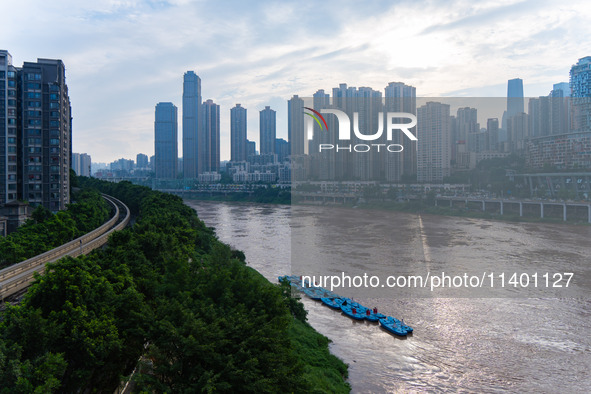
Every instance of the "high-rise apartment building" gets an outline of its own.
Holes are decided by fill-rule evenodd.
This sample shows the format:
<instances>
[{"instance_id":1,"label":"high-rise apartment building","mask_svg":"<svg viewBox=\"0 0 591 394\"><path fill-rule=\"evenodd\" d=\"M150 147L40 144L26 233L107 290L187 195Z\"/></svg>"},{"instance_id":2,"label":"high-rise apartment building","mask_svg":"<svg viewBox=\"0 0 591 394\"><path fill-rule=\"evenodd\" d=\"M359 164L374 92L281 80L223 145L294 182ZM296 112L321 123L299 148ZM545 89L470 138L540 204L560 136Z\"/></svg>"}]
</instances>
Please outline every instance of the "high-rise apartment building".
<instances>
[{"instance_id":1,"label":"high-rise apartment building","mask_svg":"<svg viewBox=\"0 0 591 394\"><path fill-rule=\"evenodd\" d=\"M488 118L487 121L488 146L489 151L497 151L499 142L499 122L498 118Z\"/></svg>"},{"instance_id":2,"label":"high-rise apartment building","mask_svg":"<svg viewBox=\"0 0 591 394\"><path fill-rule=\"evenodd\" d=\"M269 105L260 111L260 154L275 154L276 127L276 111L272 110Z\"/></svg>"},{"instance_id":3,"label":"high-rise apartment building","mask_svg":"<svg viewBox=\"0 0 591 394\"><path fill-rule=\"evenodd\" d=\"M256 142L254 141L247 140L247 151L246 156L247 154L247 159L250 159L251 157L256 155Z\"/></svg>"},{"instance_id":4,"label":"high-rise apartment building","mask_svg":"<svg viewBox=\"0 0 591 394\"><path fill-rule=\"evenodd\" d=\"M65 65L61 60L45 59L38 59L37 62L25 62L18 72L19 119L20 125L18 132L20 136L18 170L19 175L18 198L29 201L32 206L43 205L53 212L64 209L70 201L69 191L70 187L69 172L70 168L72 135L71 120L71 108L65 74Z\"/></svg>"},{"instance_id":5,"label":"high-rise apartment building","mask_svg":"<svg viewBox=\"0 0 591 394\"><path fill-rule=\"evenodd\" d=\"M480 127L477 121L477 108L464 107L458 108L454 123L451 129L452 155L452 159L455 163L455 169L468 169L470 166L470 152L479 152L481 147L479 142L483 139L475 135L480 132Z\"/></svg>"},{"instance_id":6,"label":"high-rise apartment building","mask_svg":"<svg viewBox=\"0 0 591 394\"><path fill-rule=\"evenodd\" d=\"M413 176L417 173L417 143L397 133L393 137L392 143L401 144L405 149L399 154L390 154L386 156L385 163L385 177L387 181L394 182L401 181L402 175ZM416 88L401 82L390 82L385 88L385 103L384 113L393 112L402 112L416 114Z\"/></svg>"},{"instance_id":7,"label":"high-rise apartment building","mask_svg":"<svg viewBox=\"0 0 591 394\"><path fill-rule=\"evenodd\" d=\"M437 102L428 102L423 106L417 108L417 155L418 159L417 164L417 178L418 182L442 182L444 177L449 176L451 171L450 105Z\"/></svg>"},{"instance_id":8,"label":"high-rise apartment building","mask_svg":"<svg viewBox=\"0 0 591 394\"><path fill-rule=\"evenodd\" d=\"M194 71L188 71L184 74L183 85L183 122L182 126L183 134L183 176L187 179L195 179L202 171L205 161L203 155L205 151L205 146L204 136L202 131L201 94L201 79L196 75Z\"/></svg>"},{"instance_id":9,"label":"high-rise apartment building","mask_svg":"<svg viewBox=\"0 0 591 394\"><path fill-rule=\"evenodd\" d=\"M277 159L279 163L281 163L287 160L288 156L290 155L290 151L289 142L283 139L276 139L275 144L275 151L277 155Z\"/></svg>"},{"instance_id":10,"label":"high-rise apartment building","mask_svg":"<svg viewBox=\"0 0 591 394\"><path fill-rule=\"evenodd\" d=\"M155 110L155 170L156 178L167 179L176 179L178 162L178 111L176 106L170 102L161 102L156 105Z\"/></svg>"},{"instance_id":11,"label":"high-rise apartment building","mask_svg":"<svg viewBox=\"0 0 591 394\"><path fill-rule=\"evenodd\" d=\"M571 95L569 82L562 82L553 85L553 89L550 93L551 101L551 121L552 119L551 134L555 135L569 132L571 128Z\"/></svg>"},{"instance_id":12,"label":"high-rise apartment building","mask_svg":"<svg viewBox=\"0 0 591 394\"><path fill-rule=\"evenodd\" d=\"M378 130L381 121L380 116L382 112L382 93L369 87L360 87L354 92L353 107L354 111L353 120L357 112L357 126L360 133L367 135L375 134ZM354 152L347 152L340 157L348 159L342 166L346 169L343 173L342 179L363 180L361 181L377 180L383 178L382 172L384 157L389 153L385 152L370 151L365 154L358 154ZM359 144L367 142L359 138L353 132L352 139L352 143ZM385 136L386 133L382 133L382 141Z\"/></svg>"},{"instance_id":13,"label":"high-rise apartment building","mask_svg":"<svg viewBox=\"0 0 591 394\"><path fill-rule=\"evenodd\" d=\"M512 152L520 152L524 150L526 146L526 140L529 136L528 115L524 113L519 113L508 119L507 124L507 140L509 143L509 147Z\"/></svg>"},{"instance_id":14,"label":"high-rise apartment building","mask_svg":"<svg viewBox=\"0 0 591 394\"><path fill-rule=\"evenodd\" d=\"M545 136L553 134L552 125L553 125L552 114L552 105L555 98L548 96L541 96L538 98L530 98L528 102L528 137L535 137ZM561 98L556 98L556 100L561 100Z\"/></svg>"},{"instance_id":15,"label":"high-rise apartment building","mask_svg":"<svg viewBox=\"0 0 591 394\"><path fill-rule=\"evenodd\" d=\"M577 63L571 67L570 74L570 85L572 100L572 125L574 130L583 131L591 130L591 56L580 58Z\"/></svg>"},{"instance_id":16,"label":"high-rise apartment building","mask_svg":"<svg viewBox=\"0 0 591 394\"><path fill-rule=\"evenodd\" d=\"M136 168L141 169L145 169L149 167L149 160L147 155L146 154L139 153L136 157Z\"/></svg>"},{"instance_id":17,"label":"high-rise apartment building","mask_svg":"<svg viewBox=\"0 0 591 394\"><path fill-rule=\"evenodd\" d=\"M231 109L231 161L247 161L247 110L239 104L235 104L237 105Z\"/></svg>"},{"instance_id":18,"label":"high-rise apartment building","mask_svg":"<svg viewBox=\"0 0 591 394\"><path fill-rule=\"evenodd\" d=\"M216 104L210 99L203 103L202 107L203 111L203 128L204 142L202 146L201 153L203 160L203 167L201 168L200 173L207 172L219 172L220 166L220 106Z\"/></svg>"},{"instance_id":19,"label":"high-rise apartment building","mask_svg":"<svg viewBox=\"0 0 591 394\"><path fill-rule=\"evenodd\" d=\"M291 149L291 155L303 155L305 152L305 144L307 141L307 136L305 135L304 118L304 101L295 94L288 102L288 138Z\"/></svg>"},{"instance_id":20,"label":"high-rise apartment building","mask_svg":"<svg viewBox=\"0 0 591 394\"><path fill-rule=\"evenodd\" d=\"M334 116L327 116L325 119L329 129L323 132L317 124L313 123L313 138L309 141L309 154L313 157L310 175L312 179L325 180L335 180L335 152L332 150L327 150L319 151L320 144L334 144L336 140L336 128ZM313 107L316 111L320 111L321 109L330 107L330 96L322 88L313 94Z\"/></svg>"},{"instance_id":21,"label":"high-rise apartment building","mask_svg":"<svg viewBox=\"0 0 591 394\"><path fill-rule=\"evenodd\" d=\"M17 70L12 64L12 56L5 50L0 50L0 205L17 200L17 137Z\"/></svg>"},{"instance_id":22,"label":"high-rise apartment building","mask_svg":"<svg viewBox=\"0 0 591 394\"><path fill-rule=\"evenodd\" d=\"M91 177L91 166L92 164L91 160L91 156L85 153L72 153L72 158L71 167L75 172L78 176L82 176Z\"/></svg>"}]
</instances>

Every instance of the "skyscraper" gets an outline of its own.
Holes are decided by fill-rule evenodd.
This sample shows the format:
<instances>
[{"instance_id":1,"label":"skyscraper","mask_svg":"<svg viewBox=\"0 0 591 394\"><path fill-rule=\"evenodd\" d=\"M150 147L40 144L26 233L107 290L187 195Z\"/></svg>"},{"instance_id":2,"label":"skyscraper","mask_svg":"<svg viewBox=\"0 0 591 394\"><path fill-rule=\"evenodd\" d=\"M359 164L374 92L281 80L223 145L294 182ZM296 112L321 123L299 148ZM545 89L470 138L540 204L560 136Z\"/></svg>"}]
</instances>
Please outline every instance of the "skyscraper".
<instances>
[{"instance_id":1,"label":"skyscraper","mask_svg":"<svg viewBox=\"0 0 591 394\"><path fill-rule=\"evenodd\" d=\"M19 132L21 141L19 150L23 156L19 159L19 184L18 198L29 201L32 206L43 205L52 212L65 209L70 200L69 194L70 184L69 176L71 156L71 109L65 73L65 65L61 60L47 59L37 59L37 62L25 62L22 68L18 70L19 91L18 95L22 98Z\"/></svg>"},{"instance_id":2,"label":"skyscraper","mask_svg":"<svg viewBox=\"0 0 591 394\"><path fill-rule=\"evenodd\" d=\"M235 104L237 105L231 109L231 161L246 161L247 157L247 110L239 104Z\"/></svg>"},{"instance_id":3,"label":"skyscraper","mask_svg":"<svg viewBox=\"0 0 591 394\"><path fill-rule=\"evenodd\" d=\"M319 150L320 144L333 143L336 141L334 116L325 117L328 125L328 130L321 132L320 128L317 124L313 123L313 138L309 141L309 153L312 157L311 176L319 180L335 180L335 153L331 150ZM321 109L330 107L330 96L322 88L313 94L313 108L319 112Z\"/></svg>"},{"instance_id":4,"label":"skyscraper","mask_svg":"<svg viewBox=\"0 0 591 394\"><path fill-rule=\"evenodd\" d=\"M305 135L304 120L304 101L295 94L288 102L288 138L291 148L291 155L303 155L305 152L305 143L307 140L307 136Z\"/></svg>"},{"instance_id":5,"label":"skyscraper","mask_svg":"<svg viewBox=\"0 0 591 394\"><path fill-rule=\"evenodd\" d=\"M550 96L555 97L569 97L571 96L571 92L570 85L568 82L561 82L559 83L553 84L553 89L550 94Z\"/></svg>"},{"instance_id":6,"label":"skyscraper","mask_svg":"<svg viewBox=\"0 0 591 394\"><path fill-rule=\"evenodd\" d=\"M5 50L0 50L0 205L17 200L17 81L17 70L12 64L12 56Z\"/></svg>"},{"instance_id":7,"label":"skyscraper","mask_svg":"<svg viewBox=\"0 0 591 394\"><path fill-rule=\"evenodd\" d=\"M524 113L524 101L523 82L521 78L516 78L508 81L507 100L507 121L513 116L519 113Z\"/></svg>"},{"instance_id":8,"label":"skyscraper","mask_svg":"<svg viewBox=\"0 0 591 394\"><path fill-rule=\"evenodd\" d=\"M488 118L487 121L488 146L490 151L497 151L499 142L499 123L498 118Z\"/></svg>"},{"instance_id":9,"label":"skyscraper","mask_svg":"<svg viewBox=\"0 0 591 394\"><path fill-rule=\"evenodd\" d=\"M172 179L176 178L178 162L178 111L176 106L170 102L161 102L156 105L155 112L155 170L156 178L167 179Z\"/></svg>"},{"instance_id":10,"label":"skyscraper","mask_svg":"<svg viewBox=\"0 0 591 394\"><path fill-rule=\"evenodd\" d=\"M210 99L202 104L203 110L203 130L204 140L203 149L200 149L202 153L200 154L203 158L204 165L200 173L207 172L219 172L220 164L220 106L216 104Z\"/></svg>"},{"instance_id":11,"label":"skyscraper","mask_svg":"<svg viewBox=\"0 0 591 394\"><path fill-rule=\"evenodd\" d=\"M204 166L204 161L202 155L204 146L204 137L202 132L201 97L201 79L196 75L194 71L188 71L184 74L183 87L183 153L183 177L189 179L195 179L201 171L200 166Z\"/></svg>"},{"instance_id":12,"label":"skyscraper","mask_svg":"<svg viewBox=\"0 0 591 394\"><path fill-rule=\"evenodd\" d=\"M399 132L393 135L394 140L390 143L401 144L405 149L399 154L392 154L386 155L385 162L385 177L387 181L396 182L400 181L403 174L409 176L413 175L417 173L417 142L404 137ZM390 82L385 88L385 104L384 113L391 112L402 112L411 113L416 115L416 88L401 82Z\"/></svg>"},{"instance_id":13,"label":"skyscraper","mask_svg":"<svg viewBox=\"0 0 591 394\"><path fill-rule=\"evenodd\" d=\"M574 130L591 130L591 55L578 60L577 64L572 66L570 72L570 84L572 100L572 125Z\"/></svg>"},{"instance_id":14,"label":"skyscraper","mask_svg":"<svg viewBox=\"0 0 591 394\"><path fill-rule=\"evenodd\" d=\"M357 124L359 132L366 135L374 134L379 130L380 116L382 109L382 93L369 87L360 87L355 92L353 102L354 113L357 113ZM365 154L361 154L344 152L348 160L343 166L347 170L342 174L342 179L353 179L367 181L381 179L381 173L382 163L387 153L385 152L370 151ZM359 144L367 142L358 138L353 132L352 143Z\"/></svg>"},{"instance_id":15,"label":"skyscraper","mask_svg":"<svg viewBox=\"0 0 591 394\"><path fill-rule=\"evenodd\" d=\"M437 102L427 102L426 105L422 106L417 109L417 155L418 159L417 164L417 178L418 182L442 182L444 177L449 176L451 171L451 150L450 127L450 106Z\"/></svg>"},{"instance_id":16,"label":"skyscraper","mask_svg":"<svg viewBox=\"0 0 591 394\"><path fill-rule=\"evenodd\" d=\"M270 106L266 106L263 110L260 111L260 154L275 154L276 127L276 111L272 110Z\"/></svg>"}]
</instances>

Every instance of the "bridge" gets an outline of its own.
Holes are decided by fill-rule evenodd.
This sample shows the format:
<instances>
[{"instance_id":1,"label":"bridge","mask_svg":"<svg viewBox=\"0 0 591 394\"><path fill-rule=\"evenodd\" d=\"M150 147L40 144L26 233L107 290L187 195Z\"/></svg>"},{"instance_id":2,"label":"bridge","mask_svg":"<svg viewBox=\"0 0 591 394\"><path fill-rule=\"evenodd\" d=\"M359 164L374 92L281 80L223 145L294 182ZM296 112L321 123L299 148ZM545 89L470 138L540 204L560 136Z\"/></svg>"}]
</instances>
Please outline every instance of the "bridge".
<instances>
[{"instance_id":1,"label":"bridge","mask_svg":"<svg viewBox=\"0 0 591 394\"><path fill-rule=\"evenodd\" d=\"M503 214L517 214L521 217L526 216L538 216L541 218L549 217L560 218L565 222L570 217L584 218L589 223L591 223L591 204L587 203L565 202L561 202L537 200L488 199L460 197L436 197L435 202L435 206L448 206L452 208L478 209L484 212Z\"/></svg>"},{"instance_id":2,"label":"bridge","mask_svg":"<svg viewBox=\"0 0 591 394\"><path fill-rule=\"evenodd\" d=\"M103 198L114 207L114 215L105 223L96 229L72 241L39 255L0 270L0 301L26 288L33 282L35 273L43 274L47 263L56 261L66 256L74 257L85 254L104 245L112 233L126 227L130 220L130 209L123 203L114 197L103 194Z\"/></svg>"}]
</instances>

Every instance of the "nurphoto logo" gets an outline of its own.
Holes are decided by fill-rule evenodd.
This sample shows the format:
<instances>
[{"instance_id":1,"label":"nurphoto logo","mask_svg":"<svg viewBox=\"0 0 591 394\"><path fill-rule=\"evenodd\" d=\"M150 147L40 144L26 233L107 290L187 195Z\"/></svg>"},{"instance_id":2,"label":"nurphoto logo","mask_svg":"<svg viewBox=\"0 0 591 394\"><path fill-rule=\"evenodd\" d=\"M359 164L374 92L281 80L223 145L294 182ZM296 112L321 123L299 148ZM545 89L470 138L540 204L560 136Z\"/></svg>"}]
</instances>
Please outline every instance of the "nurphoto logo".
<instances>
[{"instance_id":1,"label":"nurphoto logo","mask_svg":"<svg viewBox=\"0 0 591 394\"><path fill-rule=\"evenodd\" d=\"M360 131L359 124L359 112L353 112L353 133L358 140L365 141L377 141L382 137L384 130L384 117L386 124L386 141L392 141L395 129L401 131L406 137L412 141L418 141L417 137L409 130L417 125L417 119L415 115L411 113L399 112L387 112L385 118L383 112L378 112L378 128L376 132L372 134L365 134ZM314 121L317 123L321 131L329 129L326 119L321 114L331 114L336 116L338 127L338 140L343 141L351 140L351 122L348 114L340 110L334 109L321 109L317 111L309 107L303 107L313 113L303 112L310 117L306 119L306 132L309 140L312 140L314 136ZM374 150L378 152L385 150L392 153L402 152L404 148L401 144L394 143L390 144L384 143L363 143L351 145L342 145L330 143L321 143L319 146L319 152L329 150L355 152L365 153ZM410 120L410 122L397 123L405 120Z\"/></svg>"}]
</instances>

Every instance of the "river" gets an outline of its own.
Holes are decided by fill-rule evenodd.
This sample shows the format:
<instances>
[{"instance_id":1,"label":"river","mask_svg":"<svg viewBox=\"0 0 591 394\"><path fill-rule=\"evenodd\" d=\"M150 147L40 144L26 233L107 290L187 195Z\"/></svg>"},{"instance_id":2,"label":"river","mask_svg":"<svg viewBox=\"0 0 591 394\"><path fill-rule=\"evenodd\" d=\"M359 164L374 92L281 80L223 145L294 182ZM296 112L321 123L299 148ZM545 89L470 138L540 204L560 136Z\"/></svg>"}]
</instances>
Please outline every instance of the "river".
<instances>
[{"instance_id":1,"label":"river","mask_svg":"<svg viewBox=\"0 0 591 394\"><path fill-rule=\"evenodd\" d=\"M424 297L423 293L407 293L406 298L397 293L352 293L356 300L371 307L378 306L381 312L405 319L415 330L414 335L404 339L395 338L374 324L353 321L315 301L303 297L310 325L332 340L331 352L349 364L349 380L354 392L407 392L418 391L441 392L455 391L476 392L591 392L591 304L586 281L579 280L572 293L564 294L528 288L500 297L483 293L463 293L457 298L449 297L446 292ZM248 264L275 283L278 276L294 271L292 248L320 259L338 255L341 262L348 256L387 261L388 267L404 271L411 261L436 273L444 267L462 269L474 265L481 269L514 269L531 270L532 263L542 271L573 272L580 277L588 277L591 264L591 227L548 224L510 223L473 219L400 213L385 213L318 207L298 207L297 215L291 206L210 202L187 200L206 224L213 227L221 240L245 252ZM374 242L378 246L364 252L358 239L364 228L380 228L394 222L401 242Z\"/></svg>"}]
</instances>

